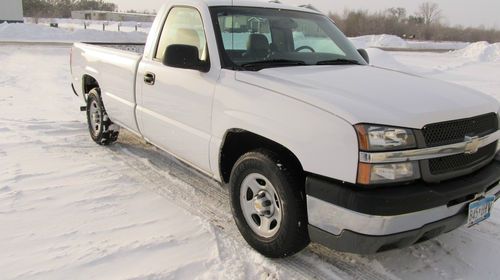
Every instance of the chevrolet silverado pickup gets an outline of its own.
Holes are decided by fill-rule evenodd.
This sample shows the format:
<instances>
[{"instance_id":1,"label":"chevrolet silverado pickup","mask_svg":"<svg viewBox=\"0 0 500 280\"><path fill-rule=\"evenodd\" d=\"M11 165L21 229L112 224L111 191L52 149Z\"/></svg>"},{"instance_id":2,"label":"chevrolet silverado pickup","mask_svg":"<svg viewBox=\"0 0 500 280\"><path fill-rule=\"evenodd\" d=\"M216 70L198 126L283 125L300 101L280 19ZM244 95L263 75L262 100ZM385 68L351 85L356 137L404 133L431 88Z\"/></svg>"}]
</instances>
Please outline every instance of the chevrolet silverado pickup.
<instances>
[{"instance_id":1,"label":"chevrolet silverado pickup","mask_svg":"<svg viewBox=\"0 0 500 280\"><path fill-rule=\"evenodd\" d=\"M273 2L228 0L167 0L157 16L144 46L104 46L76 43L71 49L72 90L83 99L82 111L86 111L90 135L97 144L108 145L117 140L120 128L128 130L228 187L231 207L237 227L250 246L267 257L285 257L300 251L312 241L340 251L368 254L412 245L464 226L472 226L488 218L494 203L500 197L499 102L493 98L464 87L370 65L367 51L356 49L328 17L308 7L296 7Z\"/></svg>"}]
</instances>

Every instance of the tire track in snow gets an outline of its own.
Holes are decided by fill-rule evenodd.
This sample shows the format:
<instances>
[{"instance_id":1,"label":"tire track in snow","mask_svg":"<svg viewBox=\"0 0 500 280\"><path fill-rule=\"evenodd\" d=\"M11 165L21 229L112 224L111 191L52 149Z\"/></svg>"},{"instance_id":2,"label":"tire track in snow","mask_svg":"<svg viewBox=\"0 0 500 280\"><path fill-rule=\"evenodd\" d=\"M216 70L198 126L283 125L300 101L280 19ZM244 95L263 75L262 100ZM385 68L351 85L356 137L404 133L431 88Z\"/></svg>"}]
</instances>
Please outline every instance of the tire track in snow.
<instances>
[{"instance_id":1,"label":"tire track in snow","mask_svg":"<svg viewBox=\"0 0 500 280\"><path fill-rule=\"evenodd\" d=\"M83 140L89 144L84 146L93 149L98 148L113 158L118 166L118 171L126 176L139 182L147 182L154 192L176 203L182 208L195 215L201 217L230 237L224 240L222 246L226 252L225 258L232 258L239 248L247 248L251 250L241 236L234 224L230 209L228 191L212 180L180 162L166 153L150 145L144 144L143 140L123 130L119 143L108 148L101 148L95 145L88 140ZM272 266L278 267L285 275L297 279L385 279L393 277L378 272L364 262L356 261L348 255L331 251L318 245L312 245L299 254L282 260L268 260ZM82 123L57 123L35 121L35 122L13 122L31 131L42 129L43 133L65 138L69 132L85 137ZM44 143L44 149L70 149L72 153L75 147L70 142L60 146L59 141L51 141L55 143ZM54 135L54 131L60 131ZM79 150L83 146L79 144ZM230 251L228 256L227 247Z\"/></svg>"},{"instance_id":2,"label":"tire track in snow","mask_svg":"<svg viewBox=\"0 0 500 280\"><path fill-rule=\"evenodd\" d=\"M116 145L110 147L108 151L119 161L130 167L131 172L126 175L141 181L146 181L153 186L153 191L173 201L187 211L206 219L233 239L237 246L247 246L234 224L230 209L228 191L216 182L185 165L166 153L150 145L146 144L136 136L122 130L119 141ZM314 243L301 253L286 259L277 260L273 261L288 273L300 279L396 279L398 278L382 270L380 265L366 263L363 259L354 255L335 252Z\"/></svg>"}]
</instances>

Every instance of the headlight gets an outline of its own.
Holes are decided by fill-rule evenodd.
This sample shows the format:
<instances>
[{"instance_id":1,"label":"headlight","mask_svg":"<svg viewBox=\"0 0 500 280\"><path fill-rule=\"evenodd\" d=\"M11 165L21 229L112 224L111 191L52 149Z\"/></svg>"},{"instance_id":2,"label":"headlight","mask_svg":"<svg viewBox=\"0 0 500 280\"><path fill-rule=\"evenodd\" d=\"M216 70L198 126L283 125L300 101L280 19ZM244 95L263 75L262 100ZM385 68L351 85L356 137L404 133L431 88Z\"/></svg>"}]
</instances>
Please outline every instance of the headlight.
<instances>
[{"instance_id":1,"label":"headlight","mask_svg":"<svg viewBox=\"0 0 500 280\"><path fill-rule=\"evenodd\" d=\"M360 151L371 152L387 152L418 148L413 130L403 128L364 124L359 124L355 126L358 137ZM372 185L393 183L411 181L420 178L420 171L418 162L400 162L402 163L376 164L359 163L358 172L357 183L364 185Z\"/></svg>"},{"instance_id":2,"label":"headlight","mask_svg":"<svg viewBox=\"0 0 500 280\"><path fill-rule=\"evenodd\" d=\"M383 184L400 182L405 181L411 181L420 178L420 172L418 162L405 162L403 163L379 164L370 164L360 163L359 165L358 176L357 180L359 184L367 185L378 184Z\"/></svg>"},{"instance_id":3,"label":"headlight","mask_svg":"<svg viewBox=\"0 0 500 280\"><path fill-rule=\"evenodd\" d=\"M360 124L355 126L358 135L360 150L376 152L379 151L388 151L409 149L417 147L415 137L411 129L381 126L375 125Z\"/></svg>"}]
</instances>

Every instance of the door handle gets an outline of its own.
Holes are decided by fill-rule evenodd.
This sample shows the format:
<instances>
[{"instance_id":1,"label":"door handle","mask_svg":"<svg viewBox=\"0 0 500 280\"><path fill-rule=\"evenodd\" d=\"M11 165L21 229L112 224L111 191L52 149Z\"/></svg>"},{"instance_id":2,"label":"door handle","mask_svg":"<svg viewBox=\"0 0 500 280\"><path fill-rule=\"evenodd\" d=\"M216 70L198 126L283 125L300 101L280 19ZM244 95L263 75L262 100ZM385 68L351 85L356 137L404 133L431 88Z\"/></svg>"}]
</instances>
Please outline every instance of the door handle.
<instances>
[{"instance_id":1,"label":"door handle","mask_svg":"<svg viewBox=\"0 0 500 280\"><path fill-rule=\"evenodd\" d=\"M154 85L155 83L155 74L150 72L147 72L144 76L144 83L148 85Z\"/></svg>"}]
</instances>

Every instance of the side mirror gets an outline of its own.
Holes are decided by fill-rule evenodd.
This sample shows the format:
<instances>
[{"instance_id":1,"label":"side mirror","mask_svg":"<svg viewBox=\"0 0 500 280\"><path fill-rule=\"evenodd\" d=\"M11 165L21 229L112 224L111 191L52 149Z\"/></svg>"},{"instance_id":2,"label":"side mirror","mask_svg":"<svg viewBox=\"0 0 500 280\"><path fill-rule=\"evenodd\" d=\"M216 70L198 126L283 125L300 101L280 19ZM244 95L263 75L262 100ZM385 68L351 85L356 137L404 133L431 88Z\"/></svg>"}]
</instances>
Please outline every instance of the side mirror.
<instances>
[{"instance_id":1,"label":"side mirror","mask_svg":"<svg viewBox=\"0 0 500 280\"><path fill-rule=\"evenodd\" d=\"M358 52L369 65L370 61L369 56L366 50L364 49L358 49Z\"/></svg>"},{"instance_id":2,"label":"side mirror","mask_svg":"<svg viewBox=\"0 0 500 280\"><path fill-rule=\"evenodd\" d=\"M167 47L164 56L163 63L164 65L177 68L197 70L203 72L209 72L209 63L199 60L199 51L196 46L175 44Z\"/></svg>"}]
</instances>

